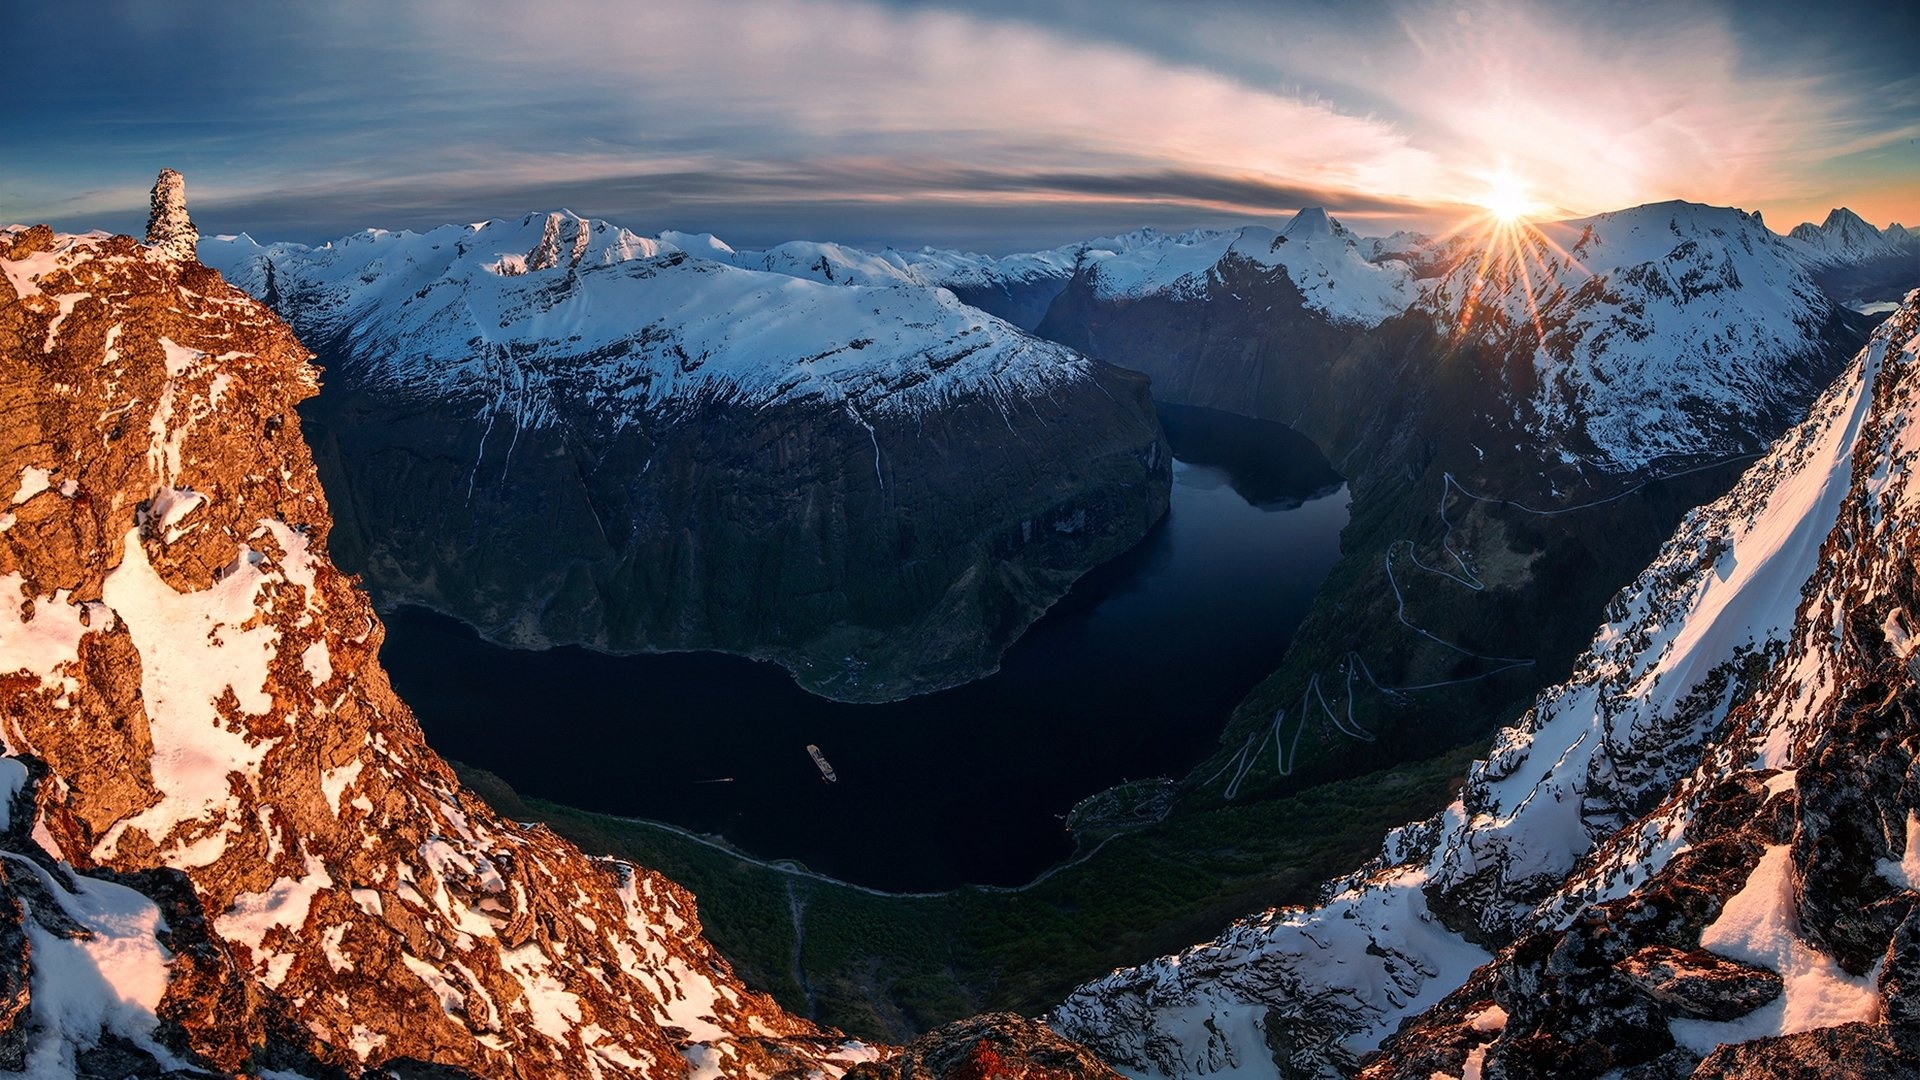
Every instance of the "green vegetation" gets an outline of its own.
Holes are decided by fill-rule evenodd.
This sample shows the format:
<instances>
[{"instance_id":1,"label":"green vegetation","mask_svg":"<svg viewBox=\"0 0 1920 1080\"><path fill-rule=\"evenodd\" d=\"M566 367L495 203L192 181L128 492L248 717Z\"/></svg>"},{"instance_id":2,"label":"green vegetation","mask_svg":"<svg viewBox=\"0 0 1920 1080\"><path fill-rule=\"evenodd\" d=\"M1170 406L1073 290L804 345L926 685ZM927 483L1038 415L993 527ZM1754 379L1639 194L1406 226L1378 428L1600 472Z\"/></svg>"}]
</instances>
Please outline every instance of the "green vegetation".
<instances>
[{"instance_id":1,"label":"green vegetation","mask_svg":"<svg viewBox=\"0 0 1920 1080\"><path fill-rule=\"evenodd\" d=\"M1109 970L1213 938L1236 917L1279 905L1310 902L1324 880L1355 868L1376 852L1384 830L1432 814L1456 792L1468 762L1485 746L1476 742L1430 759L1246 805L1177 806L1165 819L1129 830L1102 829L1105 839L1085 855L1022 890L967 889L917 896L883 894L758 863L662 825L594 814L518 796L493 774L462 768L461 779L502 813L519 820L542 821L589 852L612 854L658 870L696 893L706 933L751 985L769 990L786 1007L863 1037L896 1039L986 1008L1043 1012L1075 985Z\"/></svg>"}]
</instances>

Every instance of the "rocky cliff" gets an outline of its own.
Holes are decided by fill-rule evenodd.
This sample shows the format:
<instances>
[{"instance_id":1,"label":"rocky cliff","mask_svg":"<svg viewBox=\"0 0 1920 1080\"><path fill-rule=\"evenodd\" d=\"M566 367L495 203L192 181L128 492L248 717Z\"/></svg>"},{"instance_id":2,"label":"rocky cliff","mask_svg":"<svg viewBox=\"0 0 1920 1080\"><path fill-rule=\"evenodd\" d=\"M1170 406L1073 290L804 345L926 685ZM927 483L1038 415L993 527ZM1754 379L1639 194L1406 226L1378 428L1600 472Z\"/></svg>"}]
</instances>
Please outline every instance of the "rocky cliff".
<instances>
[{"instance_id":1,"label":"rocky cliff","mask_svg":"<svg viewBox=\"0 0 1920 1080\"><path fill-rule=\"evenodd\" d=\"M1691 513L1651 566L1618 595L1571 681L1548 690L1474 769L1459 800L1438 816L1390 835L1377 862L1331 887L1320 907L1277 911L1237 924L1210 944L1086 985L1056 1012L1055 1026L1132 1071L1173 1077L1277 1069L1285 1077L1727 1077L1920 1074L1914 989L1920 892L1920 801L1911 775L1920 726L1920 669L1913 613L1920 600L1912 553L1919 541L1920 292L1913 294L1795 428L1724 497Z\"/></svg>"},{"instance_id":2,"label":"rocky cliff","mask_svg":"<svg viewBox=\"0 0 1920 1080\"><path fill-rule=\"evenodd\" d=\"M0 1068L41 1076L352 1075L377 1066L396 1074L548 1077L769 1075L790 1068L836 1073L874 1052L789 1015L741 984L701 936L692 896L648 869L587 856L546 831L501 820L461 788L392 693L376 659L383 631L366 597L330 558L333 523L294 407L317 389L308 352L273 314L205 267L125 237L58 236L43 227L0 234L0 649Z\"/></svg>"},{"instance_id":3,"label":"rocky cliff","mask_svg":"<svg viewBox=\"0 0 1920 1080\"><path fill-rule=\"evenodd\" d=\"M578 643L613 651L714 648L777 660L811 691L846 700L886 700L957 684L994 670L1002 651L1084 571L1133 545L1167 508L1171 465L1142 379L1042 341L920 284L838 285L728 265L600 223L560 213L417 234L368 232L319 248L259 247L244 239L202 244L203 255L282 313L319 352L327 387L306 409L322 471L342 518L334 548L384 603L416 602L453 614L511 645Z\"/></svg>"}]
</instances>

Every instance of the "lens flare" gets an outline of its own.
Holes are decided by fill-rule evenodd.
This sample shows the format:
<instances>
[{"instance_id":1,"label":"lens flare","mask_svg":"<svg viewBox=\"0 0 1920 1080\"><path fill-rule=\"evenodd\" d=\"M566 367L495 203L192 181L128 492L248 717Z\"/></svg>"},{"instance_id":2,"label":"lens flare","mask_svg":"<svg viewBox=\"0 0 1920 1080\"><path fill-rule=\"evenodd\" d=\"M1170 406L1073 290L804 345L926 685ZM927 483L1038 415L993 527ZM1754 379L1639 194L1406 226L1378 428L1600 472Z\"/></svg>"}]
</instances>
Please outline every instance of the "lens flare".
<instances>
[{"instance_id":1,"label":"lens flare","mask_svg":"<svg viewBox=\"0 0 1920 1080\"><path fill-rule=\"evenodd\" d=\"M1549 258L1585 272L1578 259L1532 222L1534 218L1552 211L1551 205L1534 197L1527 183L1504 166L1498 171L1481 175L1486 185L1481 195L1470 201L1481 209L1439 238L1453 247L1455 259L1472 268L1460 316L1453 329L1456 345L1472 334L1499 333L1506 319L1493 316L1502 305L1498 298L1520 299L1538 344L1545 349L1549 335L1542 317L1543 291L1552 281Z\"/></svg>"},{"instance_id":2,"label":"lens flare","mask_svg":"<svg viewBox=\"0 0 1920 1080\"><path fill-rule=\"evenodd\" d=\"M1485 176L1487 186L1475 202L1502 223L1517 223L1527 220L1540 210L1540 204L1532 197L1528 183L1504 167L1497 172Z\"/></svg>"}]
</instances>

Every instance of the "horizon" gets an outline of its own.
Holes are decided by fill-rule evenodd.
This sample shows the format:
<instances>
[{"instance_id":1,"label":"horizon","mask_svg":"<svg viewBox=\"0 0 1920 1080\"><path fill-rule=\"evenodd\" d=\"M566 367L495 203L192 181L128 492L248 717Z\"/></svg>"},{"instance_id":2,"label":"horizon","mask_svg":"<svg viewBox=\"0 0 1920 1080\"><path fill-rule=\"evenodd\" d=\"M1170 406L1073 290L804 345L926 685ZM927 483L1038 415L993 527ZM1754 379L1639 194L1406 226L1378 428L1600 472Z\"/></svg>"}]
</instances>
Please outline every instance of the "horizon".
<instances>
[{"instance_id":1,"label":"horizon","mask_svg":"<svg viewBox=\"0 0 1920 1080\"><path fill-rule=\"evenodd\" d=\"M417 235L444 227L472 228L493 223L513 223L557 213L570 214L582 220L598 220L648 239L664 240L665 234L710 235L736 251L764 250L784 243L828 243L863 251L946 250L998 259L1052 250L1100 239L1111 239L1137 232L1154 232L1166 237L1194 231L1232 232L1247 228L1269 228L1282 232L1298 214L1317 210L1363 239L1383 238L1398 230L1369 231L1353 227L1338 210L1313 204L1266 220L1228 220L1176 228L1147 223L1074 237L1059 243L994 251L913 243L861 245L834 237L788 237L760 243L733 243L728 236L668 227L646 233L617 220L577 213L568 207L560 206L471 221L444 221L422 227L367 225L335 235L310 240L258 235L247 229L227 233L201 229L202 240L231 241L243 236L261 246L288 243L317 248L367 232ZM1536 227L1568 223L1655 206L1674 204L1732 211L1745 214L1759 213L1737 206L1724 206L1676 197L1614 208L1574 217L1540 217L1527 219L1526 225ZM67 228L46 222L59 233L100 232L138 237L145 233L144 209L138 222L129 217L124 228ZM1854 211L1842 206L1784 229L1761 216L1761 224L1776 235L1787 238L1792 228L1804 224L1823 225L1833 214ZM1883 225L1854 214L1882 234L1896 226L1914 228L1896 220ZM26 229L44 222L0 221L0 229ZM189 214L195 213L190 182L187 187ZM1452 230L1436 229L1426 235L1441 236Z\"/></svg>"},{"instance_id":2,"label":"horizon","mask_svg":"<svg viewBox=\"0 0 1920 1080\"><path fill-rule=\"evenodd\" d=\"M73 230L137 230L155 171L180 169L204 231L315 244L367 228L418 229L564 207L647 234L710 232L741 248L823 239L863 248L958 248L992 254L1038 250L1140 228L1278 227L1302 207L1322 206L1360 233L1443 232L1494 198L1524 203L1537 220L1576 218L1671 199L1754 210L1779 234L1845 206L1876 226L1920 223L1920 83L1904 45L1920 34L1920 14L1843 2L1810 14L1787 2L1669 7L1632 0L1607 4L1297 0L1280 7L1216 0L1169 10L1153 3L949 4L935 0L731 0L682 11L573 0L531 14L504 6L336 7L267 13L223 0L185 10L114 4L7 9L0 22L10 39L42 44L16 57L31 106L0 119L14 165L0 181L0 218ZM79 67L63 59L82 49L111 61Z\"/></svg>"}]
</instances>

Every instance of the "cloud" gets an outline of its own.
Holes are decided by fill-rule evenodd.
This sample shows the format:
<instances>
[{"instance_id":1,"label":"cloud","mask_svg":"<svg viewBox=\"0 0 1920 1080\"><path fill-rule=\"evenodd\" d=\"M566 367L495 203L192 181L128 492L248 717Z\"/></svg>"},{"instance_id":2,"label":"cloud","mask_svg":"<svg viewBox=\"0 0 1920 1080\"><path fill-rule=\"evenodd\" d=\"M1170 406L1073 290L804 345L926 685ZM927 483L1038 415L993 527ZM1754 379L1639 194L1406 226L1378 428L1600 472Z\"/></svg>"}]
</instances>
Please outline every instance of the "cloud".
<instances>
[{"instance_id":1,"label":"cloud","mask_svg":"<svg viewBox=\"0 0 1920 1080\"><path fill-rule=\"evenodd\" d=\"M1533 181L1538 193L1572 214L1667 198L1758 205L1821 191L1841 197L1860 157L1909 144L1920 125L1920 94L1908 44L1920 18L1889 12L1884 5L1801 4L1520 3L1515 0L1408 0L1360 17L1330 10L1313 19L1278 20L1265 10L1228 4L1126 9L1128 16L1106 19L1100 32L1167 55L1202 56L1252 82L1287 81L1357 108L1365 105L1409 134L1409 146L1442 163L1443 178L1422 196L1462 198L1503 163ZM1907 148L1900 165L1911 182L1920 160Z\"/></svg>"},{"instance_id":2,"label":"cloud","mask_svg":"<svg viewBox=\"0 0 1920 1080\"><path fill-rule=\"evenodd\" d=\"M1436 164L1391 124L1114 44L1084 41L1026 24L935 10L904 11L848 0L723 0L695 5L571 1L534 7L410 6L376 35L361 21L254 30L265 40L224 44L269 58L294 47L335 57L321 84L310 56L298 61L299 79L281 78L265 63L255 84L226 72L216 81L248 102L181 100L175 114L203 105L224 121L211 132L190 133L185 124L119 132L130 143L180 138L178 157L207 159L190 174L200 204L236 205L351 188L376 204L390 192L490 187L502 190L674 180L686 184L685 198L770 197L781 183L793 202L996 196L1082 196L1264 213L1297 208L1296 198L1360 207L1407 206L1430 187Z\"/></svg>"},{"instance_id":3,"label":"cloud","mask_svg":"<svg viewBox=\"0 0 1920 1080\"><path fill-rule=\"evenodd\" d=\"M953 9L848 0L711 0L698 4L565 0L539 5L440 3L282 8L153 8L88 29L19 7L2 28L49 46L18 58L43 105L0 118L0 137L30 163L3 182L9 217L132 214L159 164L183 168L203 218L231 222L251 212L309 239L366 224L410 224L565 204L641 227L703 227L720 220L773 229L787 206L785 235L872 235L883 221L909 241L916 207L948 230L971 210L982 223L1097 219L1133 223L1279 215L1311 202L1393 223L1441 224L1502 165L1532 181L1537 197L1576 214L1672 196L1756 206L1832 188L1838 162L1876 161L1875 180L1912 174L1913 86L1864 92L1787 54L1760 57L1726 11L1689 5L1528 5L1492 0L1345 5L1107 4ZM110 61L81 68L65 61L52 25Z\"/></svg>"}]
</instances>

